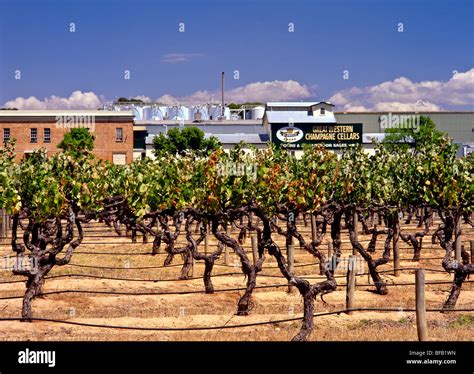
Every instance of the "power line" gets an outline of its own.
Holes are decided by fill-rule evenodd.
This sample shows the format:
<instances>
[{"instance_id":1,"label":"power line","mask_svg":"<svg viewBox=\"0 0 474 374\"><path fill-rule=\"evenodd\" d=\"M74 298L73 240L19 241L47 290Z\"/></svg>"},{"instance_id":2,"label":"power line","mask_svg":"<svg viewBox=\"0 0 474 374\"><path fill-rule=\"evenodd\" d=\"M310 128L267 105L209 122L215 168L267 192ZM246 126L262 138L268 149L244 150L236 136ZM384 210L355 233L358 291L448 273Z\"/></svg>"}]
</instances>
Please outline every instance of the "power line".
<instances>
[{"instance_id":1,"label":"power line","mask_svg":"<svg viewBox=\"0 0 474 374\"><path fill-rule=\"evenodd\" d=\"M154 292L128 292L110 291L88 290L61 290L57 291L51 291L42 293L41 296L44 296L57 294L78 293L91 294L114 295L143 296L152 296L175 295L200 294L205 294L206 290L182 291ZM227 292L234 292L246 290L245 286L236 288L231 288L214 290L213 294ZM254 289L266 289L271 288L288 287L288 283L282 284L254 286ZM388 284L384 283L385 286L411 286L416 284L414 283L410 283ZM452 284L452 281L447 281L443 282L426 282L425 285L448 284ZM23 296L10 296L6 297L0 297L0 300L19 299L23 298ZM370 284L360 284L359 287L370 286L375 286ZM474 281L464 281L464 283L474 283Z\"/></svg>"},{"instance_id":2,"label":"power line","mask_svg":"<svg viewBox=\"0 0 474 374\"><path fill-rule=\"evenodd\" d=\"M45 296L50 295L72 293L98 294L111 295L118 295L141 296L151 296L176 295L199 294L206 294L206 290L182 291L152 292L128 292L110 291L88 290L61 290L57 291L42 292L40 296ZM237 288L230 288L224 289L214 290L214 293L229 292L233 292L246 290L246 287L239 287ZM282 284L268 285L257 286L253 289L275 288L282 287L286 287L289 285L286 283ZM0 297L0 300L19 299L23 298L23 296L10 296L6 297Z\"/></svg>"},{"instance_id":3,"label":"power line","mask_svg":"<svg viewBox=\"0 0 474 374\"><path fill-rule=\"evenodd\" d=\"M119 277L112 277L89 274L59 274L45 277L45 279L54 279L68 277L87 277L97 279L115 280L124 281L131 281L154 282L154 283L161 282L186 281L187 280L199 280L203 277L192 277L185 279L174 278L162 279L127 278ZM231 272L229 273L224 273L212 274L211 278L216 277L230 276L237 275L246 275L240 272ZM284 278L284 275L258 273L256 277L263 277ZM324 279L326 276L321 276L301 275L300 278L309 279ZM0 281L0 284L24 283L26 280L13 280L11 281ZM449 275L446 271L437 269L429 269L425 268L424 270L430 272L440 272ZM115 269L126 270L143 269L140 267L135 268L112 268ZM399 271L406 271L415 270L419 268L400 268ZM411 283L407 283L397 284L393 283L388 285L415 285ZM102 267L84 265L84 267L101 269ZM346 278L346 275L336 275L335 278ZM372 284L360 284L357 286L372 286ZM367 275L371 273L359 273L358 276ZM378 273L392 272L394 270L387 270ZM447 281L441 284L451 284L452 282ZM175 267L180 265L171 265ZM145 267L148 268L156 268L154 267ZM472 281L464 281L469 283ZM82 266L78 264L75 266ZM430 284L436 284L435 282Z\"/></svg>"},{"instance_id":4,"label":"power line","mask_svg":"<svg viewBox=\"0 0 474 374\"><path fill-rule=\"evenodd\" d=\"M88 278L109 280L143 282L151 282L155 283L160 282L181 282L189 280L201 280L203 277L192 277L185 279L174 278L164 279L154 279L132 278L109 277L90 274L61 274L59 275L54 275L45 277L45 279L55 279L69 277L79 277ZM238 275L243 275L243 273L224 273L211 276L216 277ZM13 281L0 281L0 284L20 283L24 283L24 280L17 280Z\"/></svg>"},{"instance_id":5,"label":"power line","mask_svg":"<svg viewBox=\"0 0 474 374\"><path fill-rule=\"evenodd\" d=\"M91 265L77 264L71 263L66 266L80 267L83 268L108 269L106 270L138 270L155 269L159 269L177 267L185 265L183 263L157 266L153 266L133 267L120 267L98 266Z\"/></svg>"},{"instance_id":6,"label":"power line","mask_svg":"<svg viewBox=\"0 0 474 374\"><path fill-rule=\"evenodd\" d=\"M27 318L17 317L6 317L4 318L0 318L0 321L36 321L56 323L87 327L144 331L199 331L241 328L283 323L301 320L304 318L302 317L297 317L275 320L257 322L240 324L217 326L182 327L148 327L112 325L96 324L81 322L70 321L36 317ZM352 308L350 309L345 309L329 312L315 313L312 317L319 317L344 313L351 312L380 311L378 312L415 312L417 309L383 308ZM427 312L473 312L474 309L461 308L463 309L452 309L448 310L440 309L426 309Z\"/></svg>"}]
</instances>

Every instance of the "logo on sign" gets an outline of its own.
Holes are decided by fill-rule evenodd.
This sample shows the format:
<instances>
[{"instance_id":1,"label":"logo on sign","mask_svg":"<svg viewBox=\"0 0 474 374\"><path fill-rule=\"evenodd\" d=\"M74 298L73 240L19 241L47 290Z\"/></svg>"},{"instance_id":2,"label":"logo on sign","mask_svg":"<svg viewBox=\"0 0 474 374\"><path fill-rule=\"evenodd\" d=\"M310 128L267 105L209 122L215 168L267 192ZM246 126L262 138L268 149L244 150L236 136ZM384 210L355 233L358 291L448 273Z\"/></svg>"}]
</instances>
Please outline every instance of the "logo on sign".
<instances>
[{"instance_id":1,"label":"logo on sign","mask_svg":"<svg viewBox=\"0 0 474 374\"><path fill-rule=\"evenodd\" d=\"M286 127L279 129L276 133L277 138L282 142L289 143L293 143L297 142L303 138L303 130L300 129L296 127Z\"/></svg>"}]
</instances>

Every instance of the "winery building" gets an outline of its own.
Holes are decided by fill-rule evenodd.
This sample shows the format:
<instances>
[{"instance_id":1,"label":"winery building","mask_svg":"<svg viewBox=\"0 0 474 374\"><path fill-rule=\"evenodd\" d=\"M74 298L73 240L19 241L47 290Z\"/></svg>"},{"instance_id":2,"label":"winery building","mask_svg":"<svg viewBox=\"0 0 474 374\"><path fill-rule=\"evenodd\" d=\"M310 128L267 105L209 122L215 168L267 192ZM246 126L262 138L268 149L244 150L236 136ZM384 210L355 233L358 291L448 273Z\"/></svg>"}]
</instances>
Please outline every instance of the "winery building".
<instances>
[{"instance_id":1,"label":"winery building","mask_svg":"<svg viewBox=\"0 0 474 374\"><path fill-rule=\"evenodd\" d=\"M474 111L402 112L335 112L333 104L325 102L268 102L263 119L263 125L272 142L288 149L298 155L304 144L324 144L326 148L339 152L345 147L355 144L361 144L367 151L372 152L374 147L373 140L384 140L386 128L393 128L412 127L415 132L419 126L421 116L430 117L434 122L438 130L445 132L459 145L461 155L471 153L474 147Z\"/></svg>"},{"instance_id":2,"label":"winery building","mask_svg":"<svg viewBox=\"0 0 474 374\"><path fill-rule=\"evenodd\" d=\"M193 117L183 109L159 107L160 111L153 107L127 106L115 106L96 111L42 111L0 110L0 147L9 140L16 139L17 161L27 156L37 149L44 148L50 155L58 152L57 146L70 128L79 127L87 127L95 136L95 144L94 153L98 158L118 164L127 164L138 158L153 157L153 138L160 134L166 134L171 128L198 127L205 133L205 137L215 136L223 145L224 149L229 150L242 141L259 149L266 148L269 142L285 147L297 157L301 155L303 144L323 144L327 148L339 154L345 147L355 144L360 144L370 153L374 151L373 139L383 140L386 128L409 123L414 126L421 115L429 117L433 120L439 130L447 133L460 146L459 156L471 153L474 148L474 111L404 112L337 112L333 104L324 102L269 102L263 107L258 107L240 115L233 113L221 116L222 108L217 108L212 115L202 115L213 110L200 105ZM154 112L167 114L159 116ZM201 115L196 120L196 114Z\"/></svg>"},{"instance_id":3,"label":"winery building","mask_svg":"<svg viewBox=\"0 0 474 374\"><path fill-rule=\"evenodd\" d=\"M8 141L15 139L16 143L16 156L17 162L40 148L44 148L49 156L59 151L57 147L67 132L72 128L86 127L95 137L94 153L98 158L118 164L125 164L133 161L133 138L134 118L132 112L119 111L50 111L0 110L0 124L1 148Z\"/></svg>"}]
</instances>

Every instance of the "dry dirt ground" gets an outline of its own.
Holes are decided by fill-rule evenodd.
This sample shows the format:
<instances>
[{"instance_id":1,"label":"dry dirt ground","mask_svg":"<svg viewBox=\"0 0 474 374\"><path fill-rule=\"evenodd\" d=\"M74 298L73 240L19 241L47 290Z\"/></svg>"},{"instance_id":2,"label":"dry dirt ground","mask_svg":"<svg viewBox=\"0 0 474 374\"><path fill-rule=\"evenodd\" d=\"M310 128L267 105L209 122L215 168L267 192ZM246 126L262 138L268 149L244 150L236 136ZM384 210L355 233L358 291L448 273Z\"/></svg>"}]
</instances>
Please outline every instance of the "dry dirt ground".
<instances>
[{"instance_id":1,"label":"dry dirt ground","mask_svg":"<svg viewBox=\"0 0 474 374\"><path fill-rule=\"evenodd\" d=\"M278 322L249 327L227 328L237 325L302 317L302 300L296 289L290 293L272 258L267 256L263 270L257 278L257 286L281 286L255 289L253 297L251 314L247 316L235 316L237 301L244 290L218 291L245 287L246 280L242 274L236 256L230 252L227 266L222 258L217 261L212 274L216 294L203 294L203 263L196 263L193 280L178 281L181 259L177 256L172 263L178 266L162 267L165 255L150 256L151 244L131 243L130 238L118 237L102 224L94 224L87 227L84 243L76 251L70 265L54 268L50 276L69 275L46 280L44 293L68 290L103 292L150 293L143 295L118 295L102 293L53 293L34 300L33 305L33 316L84 323L119 326L166 328L219 327L210 330L174 331L147 331L77 326L40 321L29 323L14 321L0 321L0 340L146 340L167 341L171 340L224 341L288 341L299 331L301 321ZM414 268L435 269L439 272L426 271L426 281L452 282L453 276L441 271L442 250L427 238L424 243L421 262L411 262L412 250L401 241L402 268L410 268L397 277L392 274L393 263L378 267L389 286L389 294L384 296L373 293L375 288L366 275L358 275L355 308L394 308L393 312L362 311L350 315L343 313L317 317L311 339L319 341L347 341L417 340L415 312L404 311L415 307ZM474 312L428 312L429 339L443 341L474 340ZM21 299L1 299L13 296L22 296L25 288L22 277L14 276L8 271L2 271L0 275L0 318L21 316ZM321 313L345 309L345 272L340 270L337 291L317 299L315 313ZM319 274L315 258L297 248L295 256L295 269L297 274L308 278L313 283L323 279ZM448 294L451 284L426 285L427 308L440 309ZM474 308L474 283L465 283L455 308ZM474 229L464 226L463 244L469 249L469 240L474 238ZM343 236L343 256L348 257L352 252L346 232ZM0 256L11 255L11 250L7 240L0 243ZM382 239L377 245L376 257L381 256ZM413 224L405 226L404 230L413 231L417 228ZM216 243L212 238L209 243L211 251L215 249ZM359 235L363 244L367 244L368 236ZM250 239L244 244L250 253ZM137 267L158 267L151 269L133 269ZM303 228L306 236L310 235L309 228ZM102 278L126 278L127 280L106 279ZM162 292L175 294L153 295Z\"/></svg>"}]
</instances>

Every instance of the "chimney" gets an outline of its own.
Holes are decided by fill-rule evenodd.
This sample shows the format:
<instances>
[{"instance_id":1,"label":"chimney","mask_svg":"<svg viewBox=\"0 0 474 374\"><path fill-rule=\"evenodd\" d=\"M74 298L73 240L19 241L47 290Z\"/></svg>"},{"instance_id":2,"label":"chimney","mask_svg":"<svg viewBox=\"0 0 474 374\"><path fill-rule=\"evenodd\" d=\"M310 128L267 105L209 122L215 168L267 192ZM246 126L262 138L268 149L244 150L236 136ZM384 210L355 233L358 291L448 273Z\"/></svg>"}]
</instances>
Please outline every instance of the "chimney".
<instances>
[{"instance_id":1,"label":"chimney","mask_svg":"<svg viewBox=\"0 0 474 374\"><path fill-rule=\"evenodd\" d=\"M221 112L221 116L224 117L224 104L225 106L224 97L224 72L222 72L221 77L221 97L222 103Z\"/></svg>"}]
</instances>

